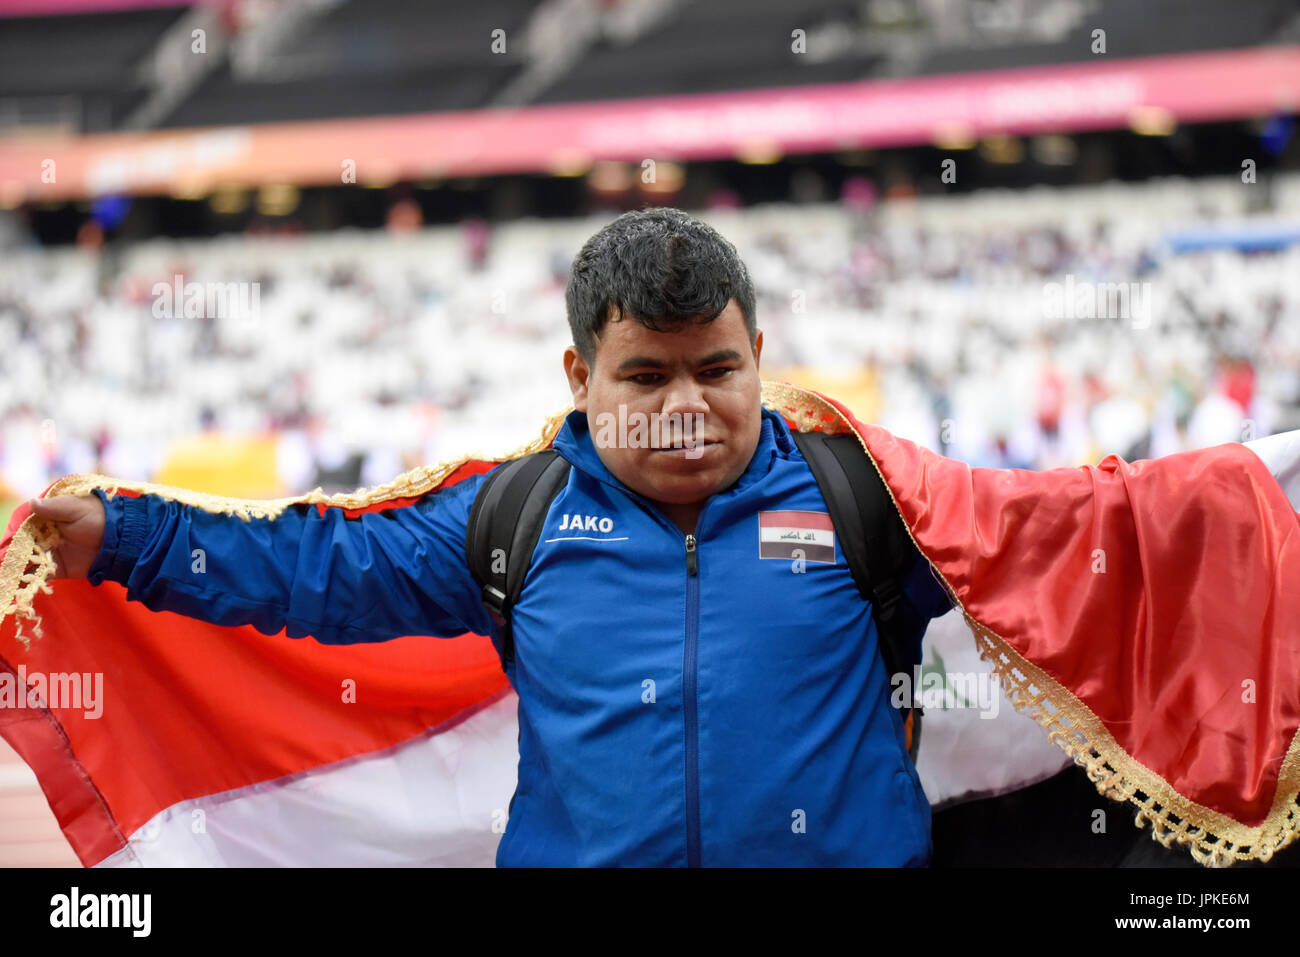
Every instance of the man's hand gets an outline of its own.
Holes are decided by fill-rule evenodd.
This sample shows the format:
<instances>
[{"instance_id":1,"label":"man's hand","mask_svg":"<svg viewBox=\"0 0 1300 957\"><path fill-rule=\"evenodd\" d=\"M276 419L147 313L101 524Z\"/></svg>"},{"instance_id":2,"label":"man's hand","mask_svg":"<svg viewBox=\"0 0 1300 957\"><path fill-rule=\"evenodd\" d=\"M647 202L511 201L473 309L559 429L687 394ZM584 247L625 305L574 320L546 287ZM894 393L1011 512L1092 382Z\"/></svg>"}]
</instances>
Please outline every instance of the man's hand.
<instances>
[{"instance_id":1,"label":"man's hand","mask_svg":"<svg viewBox=\"0 0 1300 957\"><path fill-rule=\"evenodd\" d=\"M85 578L102 544L105 525L105 508L94 493L80 496L68 495L31 499L28 503L35 515L54 524L59 532L60 542L53 550L56 560L56 578Z\"/></svg>"}]
</instances>

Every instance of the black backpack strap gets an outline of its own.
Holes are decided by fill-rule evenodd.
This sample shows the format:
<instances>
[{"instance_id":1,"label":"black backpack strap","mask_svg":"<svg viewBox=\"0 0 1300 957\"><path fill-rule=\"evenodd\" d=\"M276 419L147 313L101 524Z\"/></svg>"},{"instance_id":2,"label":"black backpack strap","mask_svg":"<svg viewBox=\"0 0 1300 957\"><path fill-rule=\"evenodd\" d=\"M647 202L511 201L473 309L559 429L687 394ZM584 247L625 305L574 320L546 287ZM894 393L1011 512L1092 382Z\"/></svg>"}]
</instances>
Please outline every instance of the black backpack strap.
<instances>
[{"instance_id":1,"label":"black backpack strap","mask_svg":"<svg viewBox=\"0 0 1300 957\"><path fill-rule=\"evenodd\" d=\"M834 434L792 431L792 436L811 469L831 513L832 522L860 594L872 602L887 676L911 672L910 649L917 636L917 622L904 613L902 581L921 557L880 476L854 433Z\"/></svg>"},{"instance_id":2,"label":"black backpack strap","mask_svg":"<svg viewBox=\"0 0 1300 957\"><path fill-rule=\"evenodd\" d=\"M482 601L503 631L500 650L503 669L513 661L514 651L510 611L519 597L550 504L567 481L571 465L554 450L548 449L507 461L491 470L479 489L469 515L466 534L466 556L471 573L481 588Z\"/></svg>"}]
</instances>

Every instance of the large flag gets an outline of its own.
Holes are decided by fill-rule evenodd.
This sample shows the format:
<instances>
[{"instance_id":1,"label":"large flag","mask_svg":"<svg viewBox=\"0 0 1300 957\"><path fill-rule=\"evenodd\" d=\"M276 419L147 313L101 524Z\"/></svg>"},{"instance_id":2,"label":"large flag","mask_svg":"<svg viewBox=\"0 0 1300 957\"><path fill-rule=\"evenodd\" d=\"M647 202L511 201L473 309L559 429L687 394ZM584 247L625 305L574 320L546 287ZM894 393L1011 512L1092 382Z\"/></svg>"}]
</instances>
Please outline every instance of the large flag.
<instances>
[{"instance_id":1,"label":"large flag","mask_svg":"<svg viewBox=\"0 0 1300 957\"><path fill-rule=\"evenodd\" d=\"M1300 824L1300 515L1300 433L1128 463L1111 455L1095 466L1037 471L970 468L856 419L843 405L812 390L765 382L762 400L798 430L856 431L880 472L918 547L957 598L960 612L1012 705L1035 718L1050 741L1081 765L1106 797L1132 803L1160 842L1181 844L1205 865L1268 857L1292 841ZM85 865L490 865L504 828L517 762L515 700L486 637L405 637L382 643L334 646L148 611L114 582L53 581L52 532L23 506L13 515L0 558L0 733L33 769L66 837ZM243 519L274 518L293 502L359 513L406 506L503 460L478 455L408 472L383 486L343 495L245 501L94 475L67 475L45 491L48 496L106 488L126 495L155 494ZM563 420L563 412L548 418L538 438L506 458L549 447Z\"/></svg>"}]
</instances>

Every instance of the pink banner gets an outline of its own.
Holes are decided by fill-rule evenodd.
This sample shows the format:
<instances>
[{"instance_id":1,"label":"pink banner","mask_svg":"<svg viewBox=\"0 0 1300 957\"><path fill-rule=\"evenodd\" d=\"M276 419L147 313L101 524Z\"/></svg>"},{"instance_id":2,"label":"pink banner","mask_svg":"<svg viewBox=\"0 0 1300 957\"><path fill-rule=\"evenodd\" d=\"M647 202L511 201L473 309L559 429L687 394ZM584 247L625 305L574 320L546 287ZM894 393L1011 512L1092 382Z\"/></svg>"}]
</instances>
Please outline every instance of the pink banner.
<instances>
[{"instance_id":1,"label":"pink banner","mask_svg":"<svg viewBox=\"0 0 1300 957\"><path fill-rule=\"evenodd\" d=\"M115 12L141 8L193 6L201 0L0 0L0 17L37 16Z\"/></svg>"},{"instance_id":2,"label":"pink banner","mask_svg":"<svg viewBox=\"0 0 1300 957\"><path fill-rule=\"evenodd\" d=\"M50 139L0 141L0 204L73 198L113 192L198 194L223 185L251 186L279 182L313 185L523 172L581 170L595 160L700 160L732 157L758 150L791 154L930 143L953 137L1060 132L1121 127L1151 109L1182 122L1214 121L1296 111L1300 100L1300 45L1119 61L1106 60L1061 66L873 82L526 108Z\"/></svg>"}]
</instances>

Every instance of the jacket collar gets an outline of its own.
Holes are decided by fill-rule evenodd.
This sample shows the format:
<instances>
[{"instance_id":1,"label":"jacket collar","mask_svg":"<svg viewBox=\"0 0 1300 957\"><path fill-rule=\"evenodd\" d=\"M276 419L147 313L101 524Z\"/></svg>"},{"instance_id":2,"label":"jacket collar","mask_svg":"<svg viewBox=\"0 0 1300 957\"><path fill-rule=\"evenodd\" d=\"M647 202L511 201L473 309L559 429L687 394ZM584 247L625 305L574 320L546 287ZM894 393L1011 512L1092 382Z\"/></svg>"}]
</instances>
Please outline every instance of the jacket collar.
<instances>
[{"instance_id":1,"label":"jacket collar","mask_svg":"<svg viewBox=\"0 0 1300 957\"><path fill-rule=\"evenodd\" d=\"M631 494L636 495L614 476L601 460L591 437L586 413L574 409L566 417L553 442L553 448L575 467L597 479ZM759 480L769 472L777 455L788 456L795 448L788 426L781 415L763 406L759 439L754 453L745 471L733 485L717 494L729 495Z\"/></svg>"}]
</instances>

